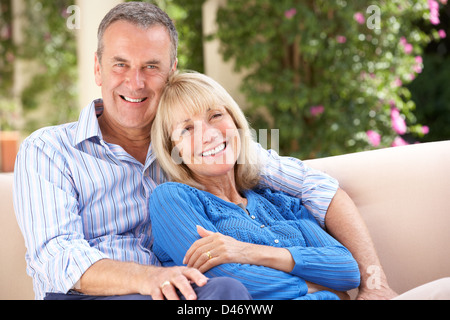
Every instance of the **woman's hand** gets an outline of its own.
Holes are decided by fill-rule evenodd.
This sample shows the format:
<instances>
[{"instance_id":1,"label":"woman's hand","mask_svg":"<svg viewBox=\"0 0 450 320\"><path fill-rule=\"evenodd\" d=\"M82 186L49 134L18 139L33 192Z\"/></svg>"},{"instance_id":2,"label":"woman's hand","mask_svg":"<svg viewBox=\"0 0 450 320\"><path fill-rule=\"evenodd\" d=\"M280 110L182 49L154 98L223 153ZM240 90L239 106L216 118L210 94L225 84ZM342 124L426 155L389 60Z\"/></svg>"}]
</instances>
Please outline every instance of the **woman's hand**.
<instances>
[{"instance_id":1,"label":"woman's hand","mask_svg":"<svg viewBox=\"0 0 450 320\"><path fill-rule=\"evenodd\" d=\"M202 238L193 243L184 258L183 263L189 267L198 269L202 273L203 273L216 266L227 263L236 263L260 265L290 273L294 266L294 262L290 252L286 249L247 243L239 241L231 237L209 231L200 226L197 226L197 231ZM308 288L308 293L311 293L324 290L333 292L338 295L341 300L347 300L351 297L345 292L340 292L306 281Z\"/></svg>"},{"instance_id":2,"label":"woman's hand","mask_svg":"<svg viewBox=\"0 0 450 320\"><path fill-rule=\"evenodd\" d=\"M198 269L199 271L203 273L218 265L229 263L240 263L245 264L250 262L248 259L248 254L253 244L242 242L231 237L209 231L197 225L197 231L202 238L193 243L184 258L183 263L190 267Z\"/></svg>"},{"instance_id":3,"label":"woman's hand","mask_svg":"<svg viewBox=\"0 0 450 320\"><path fill-rule=\"evenodd\" d=\"M190 267L196 268L203 273L218 265L229 263L251 264L268 267L289 273L294 267L295 263L289 250L285 248L280 248L243 242L222 234L213 232L206 230L200 226L197 226L197 231L202 238L193 243L191 247L187 252L184 258L183 263Z\"/></svg>"}]
</instances>

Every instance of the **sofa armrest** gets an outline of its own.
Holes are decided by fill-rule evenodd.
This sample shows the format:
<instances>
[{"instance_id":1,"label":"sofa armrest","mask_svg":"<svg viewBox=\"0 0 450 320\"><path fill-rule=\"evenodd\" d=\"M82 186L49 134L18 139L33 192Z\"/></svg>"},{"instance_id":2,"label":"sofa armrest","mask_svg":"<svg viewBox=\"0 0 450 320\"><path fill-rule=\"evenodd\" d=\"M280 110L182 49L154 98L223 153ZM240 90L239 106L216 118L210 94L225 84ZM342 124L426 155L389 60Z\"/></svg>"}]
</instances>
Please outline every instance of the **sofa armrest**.
<instances>
[{"instance_id":1,"label":"sofa armrest","mask_svg":"<svg viewBox=\"0 0 450 320\"><path fill-rule=\"evenodd\" d=\"M450 275L450 252L447 247L450 242L450 233L447 228L450 224L450 212L448 202L450 198L450 141L444 141L371 151L306 161L307 165L325 172L339 180L341 187L352 197L368 227L389 282L392 288L400 293L427 282Z\"/></svg>"},{"instance_id":2,"label":"sofa armrest","mask_svg":"<svg viewBox=\"0 0 450 320\"><path fill-rule=\"evenodd\" d=\"M1 228L0 237L0 250L1 254L0 259L1 270L0 275L0 300L21 300L34 299L34 295L31 277L26 274L25 250L24 240L21 232L18 226L13 207L13 173L0 173L0 224Z\"/></svg>"}]
</instances>

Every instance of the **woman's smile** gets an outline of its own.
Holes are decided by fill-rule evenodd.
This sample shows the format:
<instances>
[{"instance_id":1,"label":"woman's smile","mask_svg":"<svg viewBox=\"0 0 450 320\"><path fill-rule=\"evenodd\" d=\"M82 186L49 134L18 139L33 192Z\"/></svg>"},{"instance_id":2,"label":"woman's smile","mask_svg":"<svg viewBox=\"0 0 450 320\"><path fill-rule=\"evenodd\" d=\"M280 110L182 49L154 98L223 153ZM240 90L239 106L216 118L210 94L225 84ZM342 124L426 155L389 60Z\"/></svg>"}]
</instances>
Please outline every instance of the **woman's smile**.
<instances>
[{"instance_id":1,"label":"woman's smile","mask_svg":"<svg viewBox=\"0 0 450 320\"><path fill-rule=\"evenodd\" d=\"M216 147L207 151L204 152L200 155L203 157L207 157L216 156L223 152L226 148L228 143L224 142L222 143Z\"/></svg>"}]
</instances>

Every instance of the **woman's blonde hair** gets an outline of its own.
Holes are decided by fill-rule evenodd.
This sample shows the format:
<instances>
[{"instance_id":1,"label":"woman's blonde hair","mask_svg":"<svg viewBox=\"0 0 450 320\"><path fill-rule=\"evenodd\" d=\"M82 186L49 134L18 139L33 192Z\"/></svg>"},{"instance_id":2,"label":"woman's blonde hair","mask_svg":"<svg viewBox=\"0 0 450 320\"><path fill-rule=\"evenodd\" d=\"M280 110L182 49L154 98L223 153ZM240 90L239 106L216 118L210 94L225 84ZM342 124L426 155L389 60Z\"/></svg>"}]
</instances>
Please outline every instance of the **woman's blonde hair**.
<instances>
[{"instance_id":1,"label":"woman's blonde hair","mask_svg":"<svg viewBox=\"0 0 450 320\"><path fill-rule=\"evenodd\" d=\"M211 78L203 74L195 72L182 72L176 71L170 77L161 97L156 116L152 125L151 135L152 147L159 163L171 181L183 183L200 189L204 188L193 177L190 170L184 163L180 163L180 158L174 159L173 154L179 154L174 148L176 144L172 141L173 131L174 115L183 110L189 114L194 115L215 107L221 106L225 108L232 118L239 132L241 143L241 150L234 168L236 185L239 191L251 189L258 184L260 177L259 166L254 149L254 143L247 120L240 107L223 87Z\"/></svg>"}]
</instances>

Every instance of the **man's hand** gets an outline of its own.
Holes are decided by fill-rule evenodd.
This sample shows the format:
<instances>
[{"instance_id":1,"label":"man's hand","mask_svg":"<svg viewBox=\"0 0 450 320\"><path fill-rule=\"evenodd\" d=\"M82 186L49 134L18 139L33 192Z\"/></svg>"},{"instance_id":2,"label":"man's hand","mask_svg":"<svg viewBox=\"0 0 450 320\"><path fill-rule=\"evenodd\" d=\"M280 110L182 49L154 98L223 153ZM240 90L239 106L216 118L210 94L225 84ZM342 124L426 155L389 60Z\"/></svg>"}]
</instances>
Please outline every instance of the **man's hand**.
<instances>
[{"instance_id":1,"label":"man's hand","mask_svg":"<svg viewBox=\"0 0 450 320\"><path fill-rule=\"evenodd\" d=\"M385 279L383 279L381 283L375 287L371 288L365 285L363 281L362 281L357 297L356 295L356 300L389 300L399 295L390 288Z\"/></svg>"},{"instance_id":2,"label":"man's hand","mask_svg":"<svg viewBox=\"0 0 450 320\"><path fill-rule=\"evenodd\" d=\"M165 298L168 300L179 300L179 297L176 291L178 289L183 296L188 300L195 300L197 297L191 285L193 283L200 287L204 286L207 282L208 278L194 268L180 267L153 267L148 270L148 280L143 282L142 285L141 294L151 295L153 300L162 300Z\"/></svg>"},{"instance_id":3,"label":"man's hand","mask_svg":"<svg viewBox=\"0 0 450 320\"><path fill-rule=\"evenodd\" d=\"M188 300L193 300L197 298L194 290L190 284L193 283L200 287L207 283L208 278L199 271L193 268L183 267L161 267L142 265L136 263L116 261L107 259L103 259L95 263L85 272L81 278L79 291L86 294L99 296L122 295L134 294L149 295L155 300L160 300L165 298L169 300L179 300L179 296L176 292L177 288L183 296Z\"/></svg>"},{"instance_id":4,"label":"man's hand","mask_svg":"<svg viewBox=\"0 0 450 320\"><path fill-rule=\"evenodd\" d=\"M371 289L365 288L361 288L363 289L360 289L356 298L356 300L389 300L394 298L399 295L391 289L389 288Z\"/></svg>"}]
</instances>

